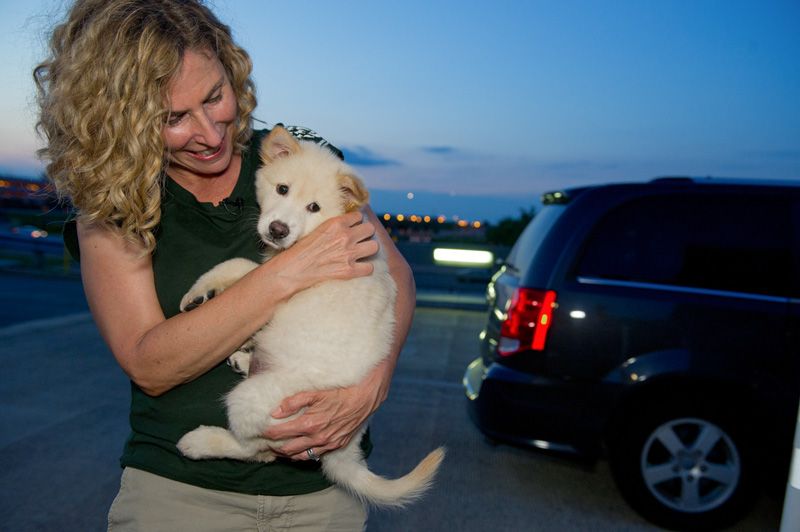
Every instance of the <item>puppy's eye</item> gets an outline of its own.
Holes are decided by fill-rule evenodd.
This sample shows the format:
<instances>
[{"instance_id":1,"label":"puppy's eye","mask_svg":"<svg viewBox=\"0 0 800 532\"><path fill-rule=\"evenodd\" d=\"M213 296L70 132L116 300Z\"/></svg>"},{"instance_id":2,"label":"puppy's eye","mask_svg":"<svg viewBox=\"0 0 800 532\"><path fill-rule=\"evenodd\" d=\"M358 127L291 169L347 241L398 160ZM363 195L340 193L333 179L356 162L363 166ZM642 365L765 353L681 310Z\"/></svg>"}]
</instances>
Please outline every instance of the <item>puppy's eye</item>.
<instances>
[{"instance_id":1,"label":"puppy's eye","mask_svg":"<svg viewBox=\"0 0 800 532\"><path fill-rule=\"evenodd\" d=\"M288 194L289 190L289 189L288 185L282 184L278 184L276 187L276 192L280 195L284 195Z\"/></svg>"},{"instance_id":2,"label":"puppy's eye","mask_svg":"<svg viewBox=\"0 0 800 532\"><path fill-rule=\"evenodd\" d=\"M315 213L321 210L318 204L314 202L315 203L311 203L306 207L309 212Z\"/></svg>"}]
</instances>

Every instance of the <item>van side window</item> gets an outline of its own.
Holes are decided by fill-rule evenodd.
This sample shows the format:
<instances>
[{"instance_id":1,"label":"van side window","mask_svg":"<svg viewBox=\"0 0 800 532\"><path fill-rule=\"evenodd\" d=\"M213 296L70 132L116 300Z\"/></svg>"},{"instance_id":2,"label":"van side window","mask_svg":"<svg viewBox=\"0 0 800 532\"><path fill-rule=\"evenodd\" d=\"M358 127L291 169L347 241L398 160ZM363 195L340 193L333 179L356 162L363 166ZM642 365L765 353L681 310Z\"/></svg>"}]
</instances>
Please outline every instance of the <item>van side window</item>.
<instances>
[{"instance_id":1,"label":"van side window","mask_svg":"<svg viewBox=\"0 0 800 532\"><path fill-rule=\"evenodd\" d=\"M640 198L618 207L603 218L588 239L577 268L578 276L781 296L787 296L791 288L791 226L789 201L776 196L754 195L702 195L672 194L663 196Z\"/></svg>"}]
</instances>

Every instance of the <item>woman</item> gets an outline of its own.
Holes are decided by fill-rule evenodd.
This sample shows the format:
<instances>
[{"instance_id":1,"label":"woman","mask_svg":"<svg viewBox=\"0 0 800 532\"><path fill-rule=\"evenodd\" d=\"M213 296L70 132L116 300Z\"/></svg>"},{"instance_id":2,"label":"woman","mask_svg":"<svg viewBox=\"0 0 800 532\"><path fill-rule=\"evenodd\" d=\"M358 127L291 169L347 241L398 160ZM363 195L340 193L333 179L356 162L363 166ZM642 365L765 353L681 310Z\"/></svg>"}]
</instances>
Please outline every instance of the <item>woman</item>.
<instances>
[{"instance_id":1,"label":"woman","mask_svg":"<svg viewBox=\"0 0 800 532\"><path fill-rule=\"evenodd\" d=\"M361 530L367 518L362 504L323 479L314 458L347 444L353 432L385 400L395 363L409 328L415 300L411 272L370 210L364 223L360 213L350 213L325 223L315 233L263 265L218 296L189 313L178 313L178 301L199 275L217 263L236 256L258 259L253 175L258 165L256 146L264 133L250 130L255 101L249 56L233 42L228 28L197 0L76 0L64 22L53 29L50 57L35 69L41 111L38 126L48 143L40 155L48 161L47 175L78 210L77 224L68 225L64 236L69 245L77 237L85 292L100 332L132 384L131 431L121 461L124 468L120 491L109 513L109 528L152 530L232 530L283 525L299 529ZM377 252L373 233L387 252L398 290L396 337L392 356L358 385L344 389L302 393L286 399L273 417L286 418L305 409L300 417L272 427L265 436L286 442L277 452L286 459L266 465L227 460L191 461L181 456L174 444L186 432L199 425L225 425L221 396L239 380L224 360L269 320L276 306L298 292L327 279L347 279L372 273L370 264L358 261Z\"/></svg>"}]
</instances>

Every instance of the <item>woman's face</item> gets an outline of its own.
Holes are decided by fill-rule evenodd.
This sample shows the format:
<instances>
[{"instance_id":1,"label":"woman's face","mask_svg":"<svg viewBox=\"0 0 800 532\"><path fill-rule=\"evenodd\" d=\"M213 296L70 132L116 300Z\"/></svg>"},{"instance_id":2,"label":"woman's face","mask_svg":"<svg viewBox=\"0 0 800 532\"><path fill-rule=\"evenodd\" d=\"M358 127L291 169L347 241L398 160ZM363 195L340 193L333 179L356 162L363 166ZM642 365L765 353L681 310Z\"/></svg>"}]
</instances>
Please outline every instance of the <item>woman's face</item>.
<instances>
[{"instance_id":1,"label":"woman's face","mask_svg":"<svg viewBox=\"0 0 800 532\"><path fill-rule=\"evenodd\" d=\"M224 173L230 165L232 157L237 114L237 101L223 66L214 53L190 50L185 53L179 70L167 86L169 116L161 131L168 154L168 173L174 177L179 174L186 177L213 177Z\"/></svg>"}]
</instances>

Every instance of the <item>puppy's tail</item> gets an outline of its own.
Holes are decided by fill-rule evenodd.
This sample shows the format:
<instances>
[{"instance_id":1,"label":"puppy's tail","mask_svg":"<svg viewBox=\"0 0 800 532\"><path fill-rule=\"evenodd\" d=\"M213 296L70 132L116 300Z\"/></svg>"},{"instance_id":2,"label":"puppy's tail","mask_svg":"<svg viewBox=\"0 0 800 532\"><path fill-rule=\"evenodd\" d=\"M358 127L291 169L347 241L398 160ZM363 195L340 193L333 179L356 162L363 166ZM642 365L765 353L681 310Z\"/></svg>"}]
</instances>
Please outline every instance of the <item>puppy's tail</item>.
<instances>
[{"instance_id":1,"label":"puppy's tail","mask_svg":"<svg viewBox=\"0 0 800 532\"><path fill-rule=\"evenodd\" d=\"M343 487L368 504L386 507L401 507L418 499L431 485L445 454L443 446L429 453L411 472L397 479L388 479L370 472L357 445L353 447L352 443L346 448L326 454L322 458L322 469L328 479Z\"/></svg>"}]
</instances>

